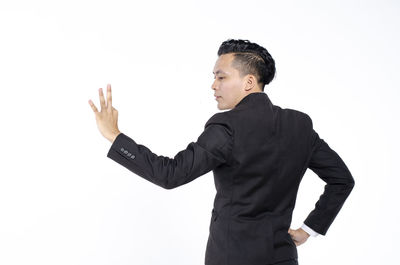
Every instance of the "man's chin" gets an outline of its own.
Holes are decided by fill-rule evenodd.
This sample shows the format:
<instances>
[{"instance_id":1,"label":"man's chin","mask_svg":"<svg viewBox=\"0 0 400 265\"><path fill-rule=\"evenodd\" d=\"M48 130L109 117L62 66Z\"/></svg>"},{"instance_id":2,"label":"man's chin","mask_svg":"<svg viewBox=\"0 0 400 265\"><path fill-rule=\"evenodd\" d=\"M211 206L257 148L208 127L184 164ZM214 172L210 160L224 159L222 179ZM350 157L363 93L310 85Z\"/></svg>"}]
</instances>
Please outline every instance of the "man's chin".
<instances>
[{"instance_id":1,"label":"man's chin","mask_svg":"<svg viewBox=\"0 0 400 265\"><path fill-rule=\"evenodd\" d=\"M226 106L225 106L218 104L217 107L219 110L223 110L230 109Z\"/></svg>"}]
</instances>

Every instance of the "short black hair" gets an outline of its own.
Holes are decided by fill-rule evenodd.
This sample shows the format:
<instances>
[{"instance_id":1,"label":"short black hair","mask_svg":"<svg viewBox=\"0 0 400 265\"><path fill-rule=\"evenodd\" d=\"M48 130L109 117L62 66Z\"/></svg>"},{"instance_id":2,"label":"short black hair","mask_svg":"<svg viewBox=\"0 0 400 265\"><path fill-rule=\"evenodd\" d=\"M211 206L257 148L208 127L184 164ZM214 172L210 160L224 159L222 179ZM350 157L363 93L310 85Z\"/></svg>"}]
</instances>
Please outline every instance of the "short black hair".
<instances>
[{"instance_id":1,"label":"short black hair","mask_svg":"<svg viewBox=\"0 0 400 265\"><path fill-rule=\"evenodd\" d=\"M232 53L234 54L234 58L232 62L232 66L239 71L241 78L248 74L256 76L258 84L264 92L264 86L270 83L273 79L275 75L276 70L275 65L275 61L267 50L263 47L255 43L253 43L247 40L237 39L228 39L221 44L218 51L218 56L225 54Z\"/></svg>"}]
</instances>

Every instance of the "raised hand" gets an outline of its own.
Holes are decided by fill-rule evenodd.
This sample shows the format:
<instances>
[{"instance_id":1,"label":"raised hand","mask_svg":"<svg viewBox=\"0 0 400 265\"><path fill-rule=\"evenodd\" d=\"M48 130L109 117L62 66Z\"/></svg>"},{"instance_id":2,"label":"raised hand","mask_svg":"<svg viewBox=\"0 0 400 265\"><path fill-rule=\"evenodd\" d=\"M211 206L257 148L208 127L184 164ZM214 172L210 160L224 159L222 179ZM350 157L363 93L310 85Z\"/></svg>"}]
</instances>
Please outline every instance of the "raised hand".
<instances>
[{"instance_id":1,"label":"raised hand","mask_svg":"<svg viewBox=\"0 0 400 265\"><path fill-rule=\"evenodd\" d=\"M112 101L111 84L107 84L107 102L105 101L103 93L102 88L99 88L99 94L101 110L100 113L91 100L88 101L95 115L97 126L101 134L111 142L113 142L117 136L121 133L118 128L118 112L112 105Z\"/></svg>"}]
</instances>

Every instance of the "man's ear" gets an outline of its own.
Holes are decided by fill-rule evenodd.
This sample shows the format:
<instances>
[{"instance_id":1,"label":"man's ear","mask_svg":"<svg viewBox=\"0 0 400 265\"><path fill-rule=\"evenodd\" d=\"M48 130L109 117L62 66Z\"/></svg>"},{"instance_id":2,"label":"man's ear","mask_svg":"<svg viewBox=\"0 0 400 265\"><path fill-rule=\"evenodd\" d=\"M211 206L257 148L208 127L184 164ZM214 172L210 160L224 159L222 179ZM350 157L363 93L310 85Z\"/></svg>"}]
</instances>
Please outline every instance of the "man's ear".
<instances>
[{"instance_id":1,"label":"man's ear","mask_svg":"<svg viewBox=\"0 0 400 265\"><path fill-rule=\"evenodd\" d=\"M257 85L257 80L255 76L251 74L247 74L249 75L246 75L244 79L245 83L245 90L248 91L253 89L254 90Z\"/></svg>"}]
</instances>

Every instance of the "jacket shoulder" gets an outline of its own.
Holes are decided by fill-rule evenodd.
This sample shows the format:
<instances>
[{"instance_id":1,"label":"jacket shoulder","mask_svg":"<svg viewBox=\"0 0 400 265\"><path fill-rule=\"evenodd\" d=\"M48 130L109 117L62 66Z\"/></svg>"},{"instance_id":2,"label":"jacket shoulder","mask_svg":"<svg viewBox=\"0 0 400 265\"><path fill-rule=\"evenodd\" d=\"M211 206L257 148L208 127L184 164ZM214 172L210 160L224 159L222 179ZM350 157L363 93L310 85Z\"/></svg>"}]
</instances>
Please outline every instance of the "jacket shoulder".
<instances>
[{"instance_id":1,"label":"jacket shoulder","mask_svg":"<svg viewBox=\"0 0 400 265\"><path fill-rule=\"evenodd\" d=\"M225 127L230 133L230 135L233 131L233 128L231 123L230 118L227 112L220 112L216 113L209 118L204 127L205 128L209 127L211 125L220 125Z\"/></svg>"},{"instance_id":2,"label":"jacket shoulder","mask_svg":"<svg viewBox=\"0 0 400 265\"><path fill-rule=\"evenodd\" d=\"M302 111L294 109L289 108L285 108L281 111L289 112L297 119L304 122L303 123L308 127L306 128L312 129L313 126L311 117L306 113Z\"/></svg>"},{"instance_id":3,"label":"jacket shoulder","mask_svg":"<svg viewBox=\"0 0 400 265\"><path fill-rule=\"evenodd\" d=\"M204 127L204 130L197 140L197 144L222 161L229 163L233 146L233 130L230 124L229 119L224 113L216 113L208 119Z\"/></svg>"},{"instance_id":4,"label":"jacket shoulder","mask_svg":"<svg viewBox=\"0 0 400 265\"><path fill-rule=\"evenodd\" d=\"M313 126L313 124L311 117L308 114L297 110L297 111L302 118L303 118L306 123L310 128L311 130Z\"/></svg>"}]
</instances>

